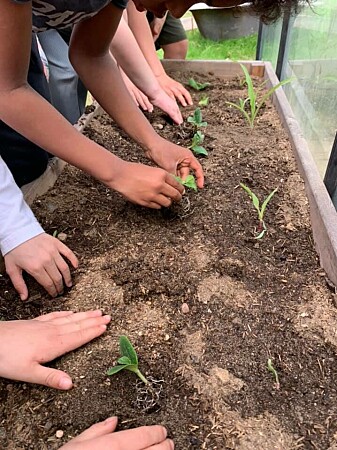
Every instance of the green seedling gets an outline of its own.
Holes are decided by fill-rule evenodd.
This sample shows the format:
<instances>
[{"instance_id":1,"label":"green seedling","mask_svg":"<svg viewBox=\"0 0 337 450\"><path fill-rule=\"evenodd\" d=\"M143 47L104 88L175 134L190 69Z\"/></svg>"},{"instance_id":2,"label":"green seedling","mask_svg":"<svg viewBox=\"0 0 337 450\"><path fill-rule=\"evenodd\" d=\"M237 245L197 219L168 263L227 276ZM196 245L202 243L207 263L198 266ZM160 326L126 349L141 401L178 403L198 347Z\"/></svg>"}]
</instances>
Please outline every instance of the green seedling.
<instances>
[{"instance_id":1,"label":"green seedling","mask_svg":"<svg viewBox=\"0 0 337 450\"><path fill-rule=\"evenodd\" d=\"M190 87L191 87L196 90L199 91L203 90L210 86L210 82L200 83L196 81L192 78L190 78L188 83Z\"/></svg>"},{"instance_id":2,"label":"green seedling","mask_svg":"<svg viewBox=\"0 0 337 450\"><path fill-rule=\"evenodd\" d=\"M267 229L264 220L264 216L266 208L268 204L276 192L277 192L278 188L274 189L266 198L262 204L261 208L260 206L260 202L258 198L247 186L242 183L240 183L240 185L247 193L250 197L252 201L254 208L257 210L258 214L258 218L259 222L256 231L257 236L254 237L257 239L261 239L264 235Z\"/></svg>"},{"instance_id":3,"label":"green seedling","mask_svg":"<svg viewBox=\"0 0 337 450\"><path fill-rule=\"evenodd\" d=\"M243 114L249 125L252 130L254 127L255 120L261 108L265 103L268 98L280 87L292 81L292 79L287 79L280 82L274 86L265 93L259 101L258 98L258 92L254 88L253 84L252 79L246 67L242 63L240 65L245 75L245 79L244 83L247 85L248 95L247 99L239 99L239 104L234 103L230 102L225 102L233 107L237 109ZM262 85L266 83L262 83Z\"/></svg>"},{"instance_id":4,"label":"green seedling","mask_svg":"<svg viewBox=\"0 0 337 450\"><path fill-rule=\"evenodd\" d=\"M195 154L199 154L207 156L208 154L207 150L202 146L199 144L202 144L204 140L205 135L200 132L202 131L197 131L194 135L192 139L191 145L187 148L190 148Z\"/></svg>"},{"instance_id":5,"label":"green seedling","mask_svg":"<svg viewBox=\"0 0 337 450\"><path fill-rule=\"evenodd\" d=\"M180 177L176 176L175 177L176 180L181 184L186 187L195 190L193 191L197 191L197 187L195 179L193 175L188 175L185 180L182 180Z\"/></svg>"},{"instance_id":6,"label":"green seedling","mask_svg":"<svg viewBox=\"0 0 337 450\"><path fill-rule=\"evenodd\" d=\"M127 336L121 335L119 341L120 350L121 356L117 362L118 364L112 367L107 371L107 375L113 375L125 369L135 373L145 384L148 384L148 381L140 371L138 368L138 357L136 352L134 348L129 340Z\"/></svg>"},{"instance_id":7,"label":"green seedling","mask_svg":"<svg viewBox=\"0 0 337 450\"><path fill-rule=\"evenodd\" d=\"M192 116L188 117L187 120L190 124L191 123L198 129L202 127L206 127L207 126L207 122L203 122L202 119L202 115L201 110L199 107L195 109Z\"/></svg>"},{"instance_id":8,"label":"green seedling","mask_svg":"<svg viewBox=\"0 0 337 450\"><path fill-rule=\"evenodd\" d=\"M209 97L207 96L203 96L205 97L202 97L198 103L201 106L207 106L209 102Z\"/></svg>"},{"instance_id":9,"label":"green seedling","mask_svg":"<svg viewBox=\"0 0 337 450\"><path fill-rule=\"evenodd\" d=\"M56 238L57 238L58 232L56 229L55 231L54 231L52 236Z\"/></svg>"},{"instance_id":10,"label":"green seedling","mask_svg":"<svg viewBox=\"0 0 337 450\"><path fill-rule=\"evenodd\" d=\"M267 367L269 371L273 374L275 381L275 385L276 389L280 389L280 386L278 374L276 370L273 366L272 364L272 360L270 359L268 359L267 363Z\"/></svg>"}]
</instances>

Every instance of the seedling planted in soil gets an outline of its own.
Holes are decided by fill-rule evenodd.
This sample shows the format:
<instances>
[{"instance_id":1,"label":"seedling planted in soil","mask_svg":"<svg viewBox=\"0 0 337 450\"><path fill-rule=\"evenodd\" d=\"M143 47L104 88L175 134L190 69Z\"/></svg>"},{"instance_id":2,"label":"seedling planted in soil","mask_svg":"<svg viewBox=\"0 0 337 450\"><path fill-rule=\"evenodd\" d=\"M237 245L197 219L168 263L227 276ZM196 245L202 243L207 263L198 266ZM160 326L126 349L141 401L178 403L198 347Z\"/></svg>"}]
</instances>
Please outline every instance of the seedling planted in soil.
<instances>
[{"instance_id":1,"label":"seedling planted in soil","mask_svg":"<svg viewBox=\"0 0 337 450\"><path fill-rule=\"evenodd\" d=\"M190 78L188 83L189 85L189 86L198 91L203 90L210 86L210 82L200 83L193 79L195 78Z\"/></svg>"},{"instance_id":2,"label":"seedling planted in soil","mask_svg":"<svg viewBox=\"0 0 337 450\"><path fill-rule=\"evenodd\" d=\"M207 150L202 146L199 144L202 144L204 140L205 135L200 132L202 131L197 131L194 135L192 139L191 145L187 148L190 148L195 154L199 154L207 156L208 154Z\"/></svg>"},{"instance_id":3,"label":"seedling planted in soil","mask_svg":"<svg viewBox=\"0 0 337 450\"><path fill-rule=\"evenodd\" d=\"M240 65L245 75L245 84L247 85L248 95L247 99L239 99L239 104L234 103L226 101L226 103L239 110L243 114L247 121L251 129L253 129L255 120L261 108L265 103L268 98L274 93L276 89L292 81L291 79L287 79L280 82L275 86L270 89L262 96L261 101L257 99L258 94L255 90L253 84L252 79L246 67L242 63Z\"/></svg>"},{"instance_id":4,"label":"seedling planted in soil","mask_svg":"<svg viewBox=\"0 0 337 450\"><path fill-rule=\"evenodd\" d=\"M145 384L148 384L148 381L140 371L138 368L138 357L136 352L134 348L129 340L127 336L121 335L119 341L121 357L117 360L118 364L112 367L107 371L107 375L113 375L125 369L135 373Z\"/></svg>"},{"instance_id":5,"label":"seedling planted in soil","mask_svg":"<svg viewBox=\"0 0 337 450\"><path fill-rule=\"evenodd\" d=\"M190 124L191 123L198 129L202 127L206 127L207 126L207 122L203 122L202 119L202 115L200 107L196 108L192 116L188 117L187 120Z\"/></svg>"},{"instance_id":6,"label":"seedling planted in soil","mask_svg":"<svg viewBox=\"0 0 337 450\"><path fill-rule=\"evenodd\" d=\"M260 208L260 202L258 198L247 186L240 182L240 186L247 192L251 199L254 207L257 210L259 223L257 228L256 231L257 236L254 237L257 239L261 239L264 235L267 229L264 220L264 216L266 208L268 204L278 189L277 188L272 191L267 197Z\"/></svg>"},{"instance_id":7,"label":"seedling planted in soil","mask_svg":"<svg viewBox=\"0 0 337 450\"><path fill-rule=\"evenodd\" d=\"M186 187L195 190L193 191L197 191L197 187L194 176L192 175L188 175L185 180L181 180L183 179L175 175L175 179L181 184Z\"/></svg>"},{"instance_id":8,"label":"seedling planted in soil","mask_svg":"<svg viewBox=\"0 0 337 450\"><path fill-rule=\"evenodd\" d=\"M201 106L207 106L209 102L209 97L207 96L203 96L205 97L202 97L198 103Z\"/></svg>"},{"instance_id":9,"label":"seedling planted in soil","mask_svg":"<svg viewBox=\"0 0 337 450\"><path fill-rule=\"evenodd\" d=\"M280 386L278 374L276 370L273 366L272 364L272 360L270 359L268 359L267 363L267 367L269 371L273 374L275 381L275 385L276 389L280 389Z\"/></svg>"}]
</instances>

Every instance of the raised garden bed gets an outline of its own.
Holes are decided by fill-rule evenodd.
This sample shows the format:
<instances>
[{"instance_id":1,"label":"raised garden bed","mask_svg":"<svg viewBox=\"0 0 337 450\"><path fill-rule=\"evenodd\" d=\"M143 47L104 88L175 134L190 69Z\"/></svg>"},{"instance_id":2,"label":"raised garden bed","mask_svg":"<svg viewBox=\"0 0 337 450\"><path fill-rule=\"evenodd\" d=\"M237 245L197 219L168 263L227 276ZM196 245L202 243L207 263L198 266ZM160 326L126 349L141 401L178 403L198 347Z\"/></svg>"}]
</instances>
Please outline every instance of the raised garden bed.
<instances>
[{"instance_id":1,"label":"raised garden bed","mask_svg":"<svg viewBox=\"0 0 337 450\"><path fill-rule=\"evenodd\" d=\"M75 389L66 393L0 380L0 448L53 449L94 422L114 414L120 416L121 428L161 422L168 427L178 449L230 449L247 450L334 449L337 426L335 408L337 393L335 296L327 286L324 271L320 268L312 236L308 202L286 133L271 102L263 109L254 129L250 130L241 115L225 103L245 96L245 89L238 81L239 65L187 63L173 66L176 78L186 83L192 74L199 82L211 81L211 87L201 93L192 92L196 104L205 93L209 98L209 105L201 110L207 124L204 145L210 155L202 160L207 179L204 191L188 192L190 210L177 206L169 210L153 211L134 206L76 169L67 167L51 190L32 207L49 232L67 233L67 243L81 258L74 288L52 302L37 285L30 283L32 301L25 305L19 302L8 281L1 278L0 315L5 318L28 317L58 308L89 309L97 306L114 317L105 336L56 362L57 366L70 372L76 383ZM318 224L320 229L314 232L315 240L328 246L329 228L334 219L325 193L311 182L318 182L303 151L305 143L280 91L276 99L295 143L300 143L297 156L307 183L314 228ZM161 395L156 405L148 409L136 402L141 396L133 373L121 373L110 379L105 374L118 355L118 336L127 334L136 347L142 372L163 381ZM144 161L135 146L122 134L107 116L92 120L86 132L89 136L126 159ZM263 198L275 187L280 188L268 206L266 214L267 235L260 241L254 239L255 213L247 195L238 185L242 181ZM180 127L172 126L160 112L150 116L155 128L166 137L183 145L190 144L192 130L189 122ZM247 67L256 75L274 77L268 65L247 63ZM276 389L273 377L266 367L269 357L280 376L280 388ZM326 248L326 258L333 264L334 249ZM325 216L314 202L324 200ZM55 431L64 430L62 441L55 437ZM227 80L216 78L223 72L231 77ZM184 113L187 118L194 109L189 107Z\"/></svg>"}]
</instances>

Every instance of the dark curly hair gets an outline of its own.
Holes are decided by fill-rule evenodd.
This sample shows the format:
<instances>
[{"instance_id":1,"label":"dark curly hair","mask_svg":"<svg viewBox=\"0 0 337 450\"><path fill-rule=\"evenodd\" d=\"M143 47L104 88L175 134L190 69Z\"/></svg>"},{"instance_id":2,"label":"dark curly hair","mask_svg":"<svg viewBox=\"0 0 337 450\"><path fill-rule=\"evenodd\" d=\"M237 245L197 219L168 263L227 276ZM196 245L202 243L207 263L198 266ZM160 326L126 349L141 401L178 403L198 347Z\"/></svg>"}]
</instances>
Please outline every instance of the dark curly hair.
<instances>
[{"instance_id":1,"label":"dark curly hair","mask_svg":"<svg viewBox=\"0 0 337 450\"><path fill-rule=\"evenodd\" d=\"M274 22L281 17L284 12L289 12L295 14L299 12L300 8L306 4L311 6L311 0L251 0L252 5L252 9L255 13L259 15L263 23L270 23Z\"/></svg>"}]
</instances>

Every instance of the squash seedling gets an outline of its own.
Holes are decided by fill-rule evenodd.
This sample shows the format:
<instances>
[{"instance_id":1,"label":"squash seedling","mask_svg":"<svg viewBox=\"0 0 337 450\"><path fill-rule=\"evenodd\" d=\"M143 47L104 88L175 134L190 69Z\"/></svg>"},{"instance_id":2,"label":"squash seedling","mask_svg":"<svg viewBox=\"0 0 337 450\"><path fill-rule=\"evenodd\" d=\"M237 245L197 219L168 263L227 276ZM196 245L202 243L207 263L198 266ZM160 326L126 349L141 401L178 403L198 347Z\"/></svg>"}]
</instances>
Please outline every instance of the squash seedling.
<instances>
[{"instance_id":1,"label":"squash seedling","mask_svg":"<svg viewBox=\"0 0 337 450\"><path fill-rule=\"evenodd\" d=\"M200 83L193 79L195 78L190 78L188 83L190 87L191 87L196 90L199 91L203 90L210 86L210 82Z\"/></svg>"},{"instance_id":2,"label":"squash seedling","mask_svg":"<svg viewBox=\"0 0 337 450\"><path fill-rule=\"evenodd\" d=\"M266 198L262 204L261 208L260 206L260 202L258 198L245 184L241 183L240 184L240 185L247 193L251 199L254 207L257 211L258 215L258 221L259 219L258 225L256 229L256 234L255 239L261 239L264 235L267 229L264 220L264 214L267 206L270 201L276 192L277 192L278 188L274 189Z\"/></svg>"},{"instance_id":3,"label":"squash seedling","mask_svg":"<svg viewBox=\"0 0 337 450\"><path fill-rule=\"evenodd\" d=\"M255 90L253 84L252 79L246 67L242 64L240 64L245 76L245 84L247 85L248 95L247 99L239 99L239 104L227 101L226 103L231 106L239 110L243 114L249 125L251 129L253 129L255 120L261 108L265 103L268 98L280 87L292 81L292 79L287 79L280 82L276 85L270 89L262 96L261 100L258 101L258 94Z\"/></svg>"},{"instance_id":4,"label":"squash seedling","mask_svg":"<svg viewBox=\"0 0 337 450\"><path fill-rule=\"evenodd\" d=\"M267 363L267 367L269 371L273 374L275 381L275 385L276 389L280 389L280 385L279 380L278 373L275 368L274 368L272 364L272 360L270 359L268 359Z\"/></svg>"},{"instance_id":5,"label":"squash seedling","mask_svg":"<svg viewBox=\"0 0 337 450\"><path fill-rule=\"evenodd\" d=\"M207 96L203 96L198 103L200 107L201 106L207 106L209 102L209 97Z\"/></svg>"},{"instance_id":6,"label":"squash seedling","mask_svg":"<svg viewBox=\"0 0 337 450\"><path fill-rule=\"evenodd\" d=\"M138 367L138 357L136 352L134 348L129 340L127 336L122 335L119 339L119 343L121 356L117 362L118 364L112 367L107 371L107 375L113 375L123 370L128 370L135 373L145 384L148 384L148 381L140 371Z\"/></svg>"},{"instance_id":7,"label":"squash seedling","mask_svg":"<svg viewBox=\"0 0 337 450\"><path fill-rule=\"evenodd\" d=\"M199 144L202 144L204 140L205 135L200 132L202 131L196 131L192 139L191 145L187 147L190 148L195 154L199 154L207 156L208 154L207 150L202 146Z\"/></svg>"},{"instance_id":8,"label":"squash seedling","mask_svg":"<svg viewBox=\"0 0 337 450\"><path fill-rule=\"evenodd\" d=\"M193 175L188 175L185 180L181 180L183 179L175 175L175 179L181 184L186 187L195 190L193 191L197 191L197 187L195 179Z\"/></svg>"},{"instance_id":9,"label":"squash seedling","mask_svg":"<svg viewBox=\"0 0 337 450\"><path fill-rule=\"evenodd\" d=\"M193 113L193 115L187 118L187 122L191 123L196 127L194 128L198 129L202 127L206 127L207 126L207 122L203 122L202 119L202 115L201 110L198 106Z\"/></svg>"}]
</instances>

